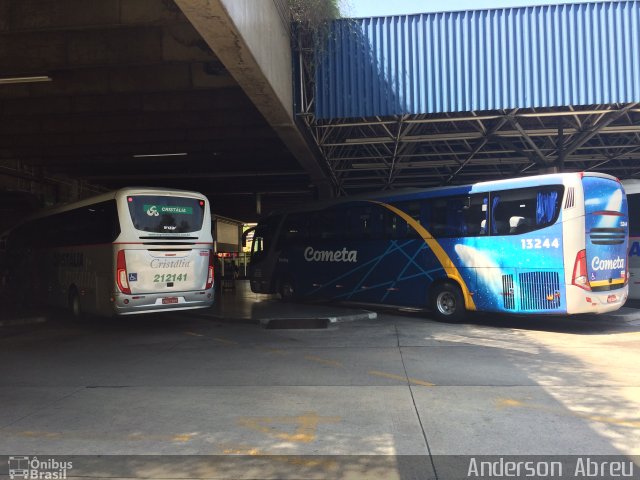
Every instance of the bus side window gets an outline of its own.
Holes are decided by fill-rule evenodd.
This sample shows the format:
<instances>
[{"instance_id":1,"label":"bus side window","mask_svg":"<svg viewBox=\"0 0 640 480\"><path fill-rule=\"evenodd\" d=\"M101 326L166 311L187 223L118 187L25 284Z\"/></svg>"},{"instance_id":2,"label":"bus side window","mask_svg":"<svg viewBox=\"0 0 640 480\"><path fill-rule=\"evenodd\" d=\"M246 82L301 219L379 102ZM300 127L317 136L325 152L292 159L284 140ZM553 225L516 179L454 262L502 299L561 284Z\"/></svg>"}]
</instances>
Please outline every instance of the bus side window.
<instances>
[{"instance_id":1,"label":"bus side window","mask_svg":"<svg viewBox=\"0 0 640 480\"><path fill-rule=\"evenodd\" d=\"M398 215L390 211L386 213L389 218L385 222L385 235L394 238L419 238L419 234L415 227ZM422 225L422 205L420 201L411 201L407 202L401 202L394 206L413 219L414 225Z\"/></svg>"},{"instance_id":2,"label":"bus side window","mask_svg":"<svg viewBox=\"0 0 640 480\"><path fill-rule=\"evenodd\" d=\"M335 240L344 237L344 229L345 217L343 211L336 209L327 209L318 212L313 215L313 221L310 222L309 229L309 238L316 240Z\"/></svg>"},{"instance_id":3,"label":"bus side window","mask_svg":"<svg viewBox=\"0 0 640 480\"><path fill-rule=\"evenodd\" d=\"M296 213L288 215L285 219L280 236L280 240L278 244L278 248L282 248L285 246L289 246L298 245L305 242L309 237L308 218L314 215L312 212Z\"/></svg>"},{"instance_id":4,"label":"bus side window","mask_svg":"<svg viewBox=\"0 0 640 480\"><path fill-rule=\"evenodd\" d=\"M467 236L486 235L487 202L487 198L486 194L476 194L468 197L467 204L464 208L465 230ZM483 223L484 222L485 227L483 230Z\"/></svg>"},{"instance_id":5,"label":"bus side window","mask_svg":"<svg viewBox=\"0 0 640 480\"><path fill-rule=\"evenodd\" d=\"M396 239L403 238L406 233L406 223L400 216L393 212L389 211L384 212L383 219L383 227L384 237L387 239Z\"/></svg>"},{"instance_id":6,"label":"bus side window","mask_svg":"<svg viewBox=\"0 0 640 480\"><path fill-rule=\"evenodd\" d=\"M562 196L561 187L548 187L542 186L537 188L526 188L502 191L492 193L491 209L492 235L515 235L532 231L547 226L554 222L559 213L560 200Z\"/></svg>"},{"instance_id":7,"label":"bus side window","mask_svg":"<svg viewBox=\"0 0 640 480\"><path fill-rule=\"evenodd\" d=\"M373 208L369 206L352 206L347 209L347 236L351 239L371 239L375 237L376 230L380 228L383 222L383 218L376 218ZM381 213L377 214L381 217Z\"/></svg>"},{"instance_id":8,"label":"bus side window","mask_svg":"<svg viewBox=\"0 0 640 480\"><path fill-rule=\"evenodd\" d=\"M463 197L459 196L457 197L438 198L433 201L431 232L434 237L459 237L467 235L467 225L465 217L465 211L468 207L468 197Z\"/></svg>"}]
</instances>

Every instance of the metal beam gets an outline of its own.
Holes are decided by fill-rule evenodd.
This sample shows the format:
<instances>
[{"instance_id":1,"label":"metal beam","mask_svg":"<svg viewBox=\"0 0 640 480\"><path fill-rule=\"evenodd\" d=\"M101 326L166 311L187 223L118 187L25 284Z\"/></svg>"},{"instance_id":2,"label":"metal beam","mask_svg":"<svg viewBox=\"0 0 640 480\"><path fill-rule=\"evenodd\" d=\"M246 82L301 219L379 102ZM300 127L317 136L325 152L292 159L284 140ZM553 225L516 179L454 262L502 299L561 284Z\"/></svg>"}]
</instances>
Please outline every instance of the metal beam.
<instances>
[{"instance_id":1,"label":"metal beam","mask_svg":"<svg viewBox=\"0 0 640 480\"><path fill-rule=\"evenodd\" d=\"M502 128L502 127L508 120L509 116L504 116L493 126L488 130L485 136L478 144L463 163L461 164L455 172L448 177L445 183L450 183L455 177L484 147L488 142L490 137ZM517 109L512 112L512 113L516 113Z\"/></svg>"},{"instance_id":2,"label":"metal beam","mask_svg":"<svg viewBox=\"0 0 640 480\"><path fill-rule=\"evenodd\" d=\"M147 173L133 173L121 172L117 174L110 173L105 175L95 174L83 176L83 178L91 180L101 180L134 179L138 180L151 179L197 179L242 178L293 176L307 176L307 173L303 171L273 171L269 172L263 171L258 171L254 172L228 172L206 173L187 173L181 174L175 173L169 174Z\"/></svg>"},{"instance_id":3,"label":"metal beam","mask_svg":"<svg viewBox=\"0 0 640 480\"><path fill-rule=\"evenodd\" d=\"M508 118L509 123L521 134L523 138L535 152L536 156L532 156L532 160L536 163L542 166L547 166L547 161L545 155L541 152L539 148L527 133L520 125L517 121L513 116L509 116Z\"/></svg>"},{"instance_id":4,"label":"metal beam","mask_svg":"<svg viewBox=\"0 0 640 480\"><path fill-rule=\"evenodd\" d=\"M625 114L639 103L636 102L628 104L623 108L613 112L605 116L604 119L589 127L565 149L564 154L565 158L571 155L581 146L588 141L594 136L599 133L603 133L607 126Z\"/></svg>"}]
</instances>

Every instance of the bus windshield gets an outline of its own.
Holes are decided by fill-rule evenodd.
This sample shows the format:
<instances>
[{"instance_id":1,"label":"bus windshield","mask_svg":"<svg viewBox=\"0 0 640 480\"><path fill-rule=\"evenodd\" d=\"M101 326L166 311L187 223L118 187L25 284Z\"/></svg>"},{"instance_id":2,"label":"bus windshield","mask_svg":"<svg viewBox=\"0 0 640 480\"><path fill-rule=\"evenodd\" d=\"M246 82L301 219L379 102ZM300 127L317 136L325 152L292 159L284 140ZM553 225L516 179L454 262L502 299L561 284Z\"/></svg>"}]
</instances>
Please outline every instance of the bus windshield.
<instances>
[{"instance_id":1,"label":"bus windshield","mask_svg":"<svg viewBox=\"0 0 640 480\"><path fill-rule=\"evenodd\" d=\"M135 228L142 231L154 233L186 233L197 232L202 228L204 212L204 201L194 198L153 195L133 195L127 197L129 212Z\"/></svg>"},{"instance_id":2,"label":"bus windshield","mask_svg":"<svg viewBox=\"0 0 640 480\"><path fill-rule=\"evenodd\" d=\"M262 222L256 227L251 250L252 258L258 258L266 254L271 245L276 234L276 230L281 218L280 216L272 216Z\"/></svg>"}]
</instances>

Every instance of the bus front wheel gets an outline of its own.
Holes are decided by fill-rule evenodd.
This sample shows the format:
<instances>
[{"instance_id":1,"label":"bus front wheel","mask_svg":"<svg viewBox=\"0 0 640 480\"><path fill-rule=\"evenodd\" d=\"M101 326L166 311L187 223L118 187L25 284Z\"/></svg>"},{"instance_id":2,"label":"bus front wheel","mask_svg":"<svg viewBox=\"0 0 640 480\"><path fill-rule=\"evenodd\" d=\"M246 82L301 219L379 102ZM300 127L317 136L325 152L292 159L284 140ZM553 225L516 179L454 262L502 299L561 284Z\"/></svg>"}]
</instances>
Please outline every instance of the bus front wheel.
<instances>
[{"instance_id":1,"label":"bus front wheel","mask_svg":"<svg viewBox=\"0 0 640 480\"><path fill-rule=\"evenodd\" d=\"M460 288L456 285L449 282L445 282L434 287L432 295L431 307L438 320L453 322L460 322L464 317L466 312L463 297Z\"/></svg>"},{"instance_id":2,"label":"bus front wheel","mask_svg":"<svg viewBox=\"0 0 640 480\"><path fill-rule=\"evenodd\" d=\"M295 285L293 281L290 277L286 277L281 280L279 292L283 301L288 302L294 301L296 299L297 293Z\"/></svg>"}]
</instances>

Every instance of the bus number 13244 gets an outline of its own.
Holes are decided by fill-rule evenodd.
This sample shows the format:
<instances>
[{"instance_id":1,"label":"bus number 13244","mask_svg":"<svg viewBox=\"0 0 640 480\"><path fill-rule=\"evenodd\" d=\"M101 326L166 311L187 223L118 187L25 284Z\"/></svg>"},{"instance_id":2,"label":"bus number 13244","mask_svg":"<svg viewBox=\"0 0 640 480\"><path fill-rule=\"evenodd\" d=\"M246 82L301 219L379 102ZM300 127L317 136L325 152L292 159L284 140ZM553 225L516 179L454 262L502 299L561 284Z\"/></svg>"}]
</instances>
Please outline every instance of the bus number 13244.
<instances>
[{"instance_id":1,"label":"bus number 13244","mask_svg":"<svg viewBox=\"0 0 640 480\"><path fill-rule=\"evenodd\" d=\"M552 241L548 238L543 240L539 238L532 239L521 239L522 249L530 249L555 248L559 248L559 239L555 237Z\"/></svg>"}]
</instances>

